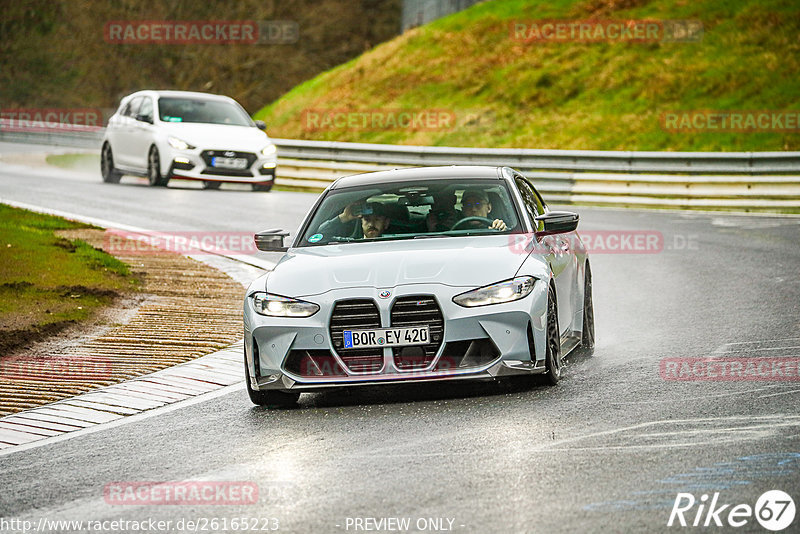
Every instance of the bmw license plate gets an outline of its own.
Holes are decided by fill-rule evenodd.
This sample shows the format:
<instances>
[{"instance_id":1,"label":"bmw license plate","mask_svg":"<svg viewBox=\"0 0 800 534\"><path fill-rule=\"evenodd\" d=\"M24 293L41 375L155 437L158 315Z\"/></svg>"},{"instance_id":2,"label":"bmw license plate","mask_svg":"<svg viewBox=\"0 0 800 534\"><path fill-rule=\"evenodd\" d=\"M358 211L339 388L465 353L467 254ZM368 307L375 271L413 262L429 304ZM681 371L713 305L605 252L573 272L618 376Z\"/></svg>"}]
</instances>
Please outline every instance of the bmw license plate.
<instances>
[{"instance_id":1,"label":"bmw license plate","mask_svg":"<svg viewBox=\"0 0 800 534\"><path fill-rule=\"evenodd\" d=\"M424 345L430 343L429 326L421 326L417 327L395 328L387 328L367 330L343 330L344 348L350 349L384 347L396 347L403 346Z\"/></svg>"},{"instance_id":2,"label":"bmw license plate","mask_svg":"<svg viewBox=\"0 0 800 534\"><path fill-rule=\"evenodd\" d=\"M247 159L245 158L214 157L212 159L212 166L218 168L241 169L245 169L247 166Z\"/></svg>"}]
</instances>

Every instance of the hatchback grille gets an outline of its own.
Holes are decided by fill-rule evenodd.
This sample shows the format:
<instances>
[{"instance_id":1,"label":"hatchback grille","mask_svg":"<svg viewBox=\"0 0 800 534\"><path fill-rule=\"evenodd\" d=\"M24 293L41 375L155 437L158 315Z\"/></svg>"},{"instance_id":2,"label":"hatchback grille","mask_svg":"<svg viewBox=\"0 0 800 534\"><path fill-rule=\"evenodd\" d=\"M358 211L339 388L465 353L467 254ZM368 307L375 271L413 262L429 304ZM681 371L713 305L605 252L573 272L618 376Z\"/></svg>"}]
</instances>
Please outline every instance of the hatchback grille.
<instances>
[{"instance_id":1,"label":"hatchback grille","mask_svg":"<svg viewBox=\"0 0 800 534\"><path fill-rule=\"evenodd\" d=\"M207 167L200 174L219 176L254 176L250 169L257 158L256 154L250 152L246 152L225 150L203 150L200 155ZM212 161L214 157L219 157L242 158L246 159L247 165L245 169L216 168L212 166Z\"/></svg>"},{"instance_id":2,"label":"hatchback grille","mask_svg":"<svg viewBox=\"0 0 800 534\"><path fill-rule=\"evenodd\" d=\"M335 306L330 321L330 333L333 346L349 371L358 373L379 372L383 366L383 348L349 349L344 349L343 330L354 330L380 328L380 317L378 309L374 301L367 299L340 301Z\"/></svg>"},{"instance_id":3,"label":"hatchback grille","mask_svg":"<svg viewBox=\"0 0 800 534\"><path fill-rule=\"evenodd\" d=\"M397 299L394 304L391 311L391 326L398 327L429 326L431 343L423 346L403 347L394 349L394 361L397 368L403 370L424 368L430 365L442 343L444 322L442 313L435 299L431 296L408 296Z\"/></svg>"}]
</instances>

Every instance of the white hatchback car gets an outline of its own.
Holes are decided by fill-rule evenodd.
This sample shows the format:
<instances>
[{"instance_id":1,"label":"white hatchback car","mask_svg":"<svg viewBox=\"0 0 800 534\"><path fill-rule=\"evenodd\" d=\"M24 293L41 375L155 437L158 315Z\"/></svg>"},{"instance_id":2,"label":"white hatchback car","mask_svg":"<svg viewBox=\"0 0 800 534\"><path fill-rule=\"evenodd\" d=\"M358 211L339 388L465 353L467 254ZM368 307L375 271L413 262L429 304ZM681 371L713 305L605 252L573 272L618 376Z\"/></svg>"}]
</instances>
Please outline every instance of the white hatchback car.
<instances>
[{"instance_id":1,"label":"white hatchback car","mask_svg":"<svg viewBox=\"0 0 800 534\"><path fill-rule=\"evenodd\" d=\"M194 92L145 90L124 97L118 109L110 119L103 139L101 155L101 169L104 182L118 183L122 175L127 174L147 177L151 186L166 186L171 178L202 180L205 189L218 189L222 182L251 183L254 191L269 191L274 184L277 156L277 148L264 131L266 125L261 121L253 121L241 106L230 97Z\"/></svg>"}]
</instances>

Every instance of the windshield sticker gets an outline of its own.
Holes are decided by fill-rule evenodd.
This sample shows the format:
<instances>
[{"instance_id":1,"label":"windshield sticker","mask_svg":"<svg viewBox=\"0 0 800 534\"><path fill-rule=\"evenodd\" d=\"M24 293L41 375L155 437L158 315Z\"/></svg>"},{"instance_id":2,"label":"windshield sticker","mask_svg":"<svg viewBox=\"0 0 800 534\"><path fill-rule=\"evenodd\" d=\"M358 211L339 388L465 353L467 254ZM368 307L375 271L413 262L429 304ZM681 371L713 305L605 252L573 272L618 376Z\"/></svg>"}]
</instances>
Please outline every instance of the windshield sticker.
<instances>
[{"instance_id":1,"label":"windshield sticker","mask_svg":"<svg viewBox=\"0 0 800 534\"><path fill-rule=\"evenodd\" d=\"M315 243L323 239L323 234L318 234L320 233L316 234L315 234L309 237L308 240L311 243Z\"/></svg>"}]
</instances>

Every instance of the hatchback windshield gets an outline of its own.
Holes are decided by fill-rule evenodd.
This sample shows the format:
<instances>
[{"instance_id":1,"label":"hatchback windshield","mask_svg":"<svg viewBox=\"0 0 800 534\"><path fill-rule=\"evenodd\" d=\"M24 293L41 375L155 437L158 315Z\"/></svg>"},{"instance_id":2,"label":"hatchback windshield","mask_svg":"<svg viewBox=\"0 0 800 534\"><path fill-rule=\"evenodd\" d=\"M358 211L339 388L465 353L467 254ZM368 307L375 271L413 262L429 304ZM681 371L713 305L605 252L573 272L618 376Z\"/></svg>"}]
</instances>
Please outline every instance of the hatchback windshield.
<instances>
[{"instance_id":1,"label":"hatchback windshield","mask_svg":"<svg viewBox=\"0 0 800 534\"><path fill-rule=\"evenodd\" d=\"M411 182L381 184L330 191L318 207L297 246L309 246L377 240L391 240L436 237L497 234L521 231L518 217L505 183L497 180L454 180L417 183Z\"/></svg>"},{"instance_id":2,"label":"hatchback windshield","mask_svg":"<svg viewBox=\"0 0 800 534\"><path fill-rule=\"evenodd\" d=\"M161 121L168 122L202 123L232 125L237 126L251 126L252 124L246 113L238 106L232 103L224 101L182 98L162 97L159 101L159 116Z\"/></svg>"}]
</instances>

